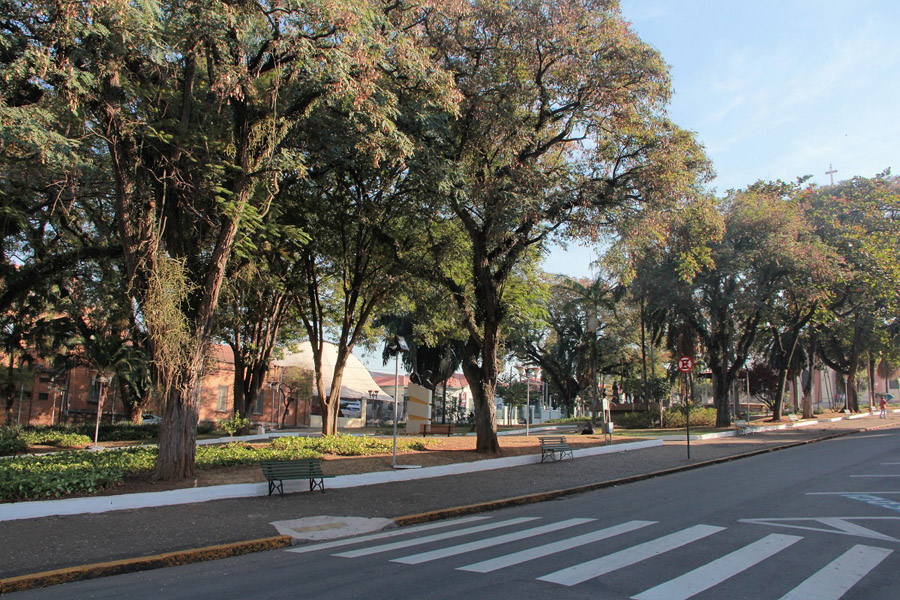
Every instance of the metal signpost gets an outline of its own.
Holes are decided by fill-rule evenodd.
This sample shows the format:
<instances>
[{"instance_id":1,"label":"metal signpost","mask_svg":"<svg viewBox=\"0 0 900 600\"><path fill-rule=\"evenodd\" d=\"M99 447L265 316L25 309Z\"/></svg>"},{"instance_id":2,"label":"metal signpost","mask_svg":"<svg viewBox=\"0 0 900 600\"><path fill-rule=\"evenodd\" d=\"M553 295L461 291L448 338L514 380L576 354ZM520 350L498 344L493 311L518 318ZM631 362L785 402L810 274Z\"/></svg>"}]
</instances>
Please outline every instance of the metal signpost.
<instances>
[{"instance_id":1,"label":"metal signpost","mask_svg":"<svg viewBox=\"0 0 900 600\"><path fill-rule=\"evenodd\" d=\"M693 393L691 372L694 366L692 358L687 356L682 356L678 362L678 368L685 376L686 391L688 396L685 400L686 432L687 450L687 457L689 461L691 457L690 452L690 404L693 397Z\"/></svg>"}]
</instances>

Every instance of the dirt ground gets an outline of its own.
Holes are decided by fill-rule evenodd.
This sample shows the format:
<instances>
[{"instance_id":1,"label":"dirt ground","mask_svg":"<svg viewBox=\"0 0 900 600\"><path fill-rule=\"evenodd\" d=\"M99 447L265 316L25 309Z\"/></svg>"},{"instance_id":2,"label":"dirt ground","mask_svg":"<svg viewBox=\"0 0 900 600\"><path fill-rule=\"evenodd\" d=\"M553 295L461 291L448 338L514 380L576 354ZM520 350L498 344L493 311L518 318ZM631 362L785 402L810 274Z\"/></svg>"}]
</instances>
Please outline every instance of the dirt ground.
<instances>
[{"instance_id":1,"label":"dirt ground","mask_svg":"<svg viewBox=\"0 0 900 600\"><path fill-rule=\"evenodd\" d=\"M540 452L538 435L527 436L502 436L498 438L501 448L501 455L475 453L475 436L428 437L420 438L425 442L427 450L398 452L397 459L398 464L418 465L425 467L536 453ZM151 482L146 475L130 477L123 483L105 491L103 495L159 491L189 487L244 483L265 482L258 464L197 470L195 479L178 482ZM371 456L349 457L326 455L322 461L323 473L333 476L392 470L392 454L380 454ZM567 435L567 442L575 449L605 444L603 435ZM613 443L633 441L633 438L614 438Z\"/></svg>"}]
</instances>

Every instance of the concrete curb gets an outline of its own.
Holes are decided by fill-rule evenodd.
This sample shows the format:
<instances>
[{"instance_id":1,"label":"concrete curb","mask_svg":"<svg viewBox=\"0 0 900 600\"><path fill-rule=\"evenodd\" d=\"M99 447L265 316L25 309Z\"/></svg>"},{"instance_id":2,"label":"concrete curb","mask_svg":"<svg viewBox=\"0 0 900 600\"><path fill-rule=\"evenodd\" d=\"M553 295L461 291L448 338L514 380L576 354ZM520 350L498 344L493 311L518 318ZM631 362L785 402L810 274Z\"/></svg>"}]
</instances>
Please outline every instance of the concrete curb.
<instances>
[{"instance_id":1,"label":"concrete curb","mask_svg":"<svg viewBox=\"0 0 900 600\"><path fill-rule=\"evenodd\" d=\"M246 541L218 545L122 560L91 564L0 579L0 594L31 589L82 580L208 561L291 546L292 537L283 535Z\"/></svg>"}]
</instances>

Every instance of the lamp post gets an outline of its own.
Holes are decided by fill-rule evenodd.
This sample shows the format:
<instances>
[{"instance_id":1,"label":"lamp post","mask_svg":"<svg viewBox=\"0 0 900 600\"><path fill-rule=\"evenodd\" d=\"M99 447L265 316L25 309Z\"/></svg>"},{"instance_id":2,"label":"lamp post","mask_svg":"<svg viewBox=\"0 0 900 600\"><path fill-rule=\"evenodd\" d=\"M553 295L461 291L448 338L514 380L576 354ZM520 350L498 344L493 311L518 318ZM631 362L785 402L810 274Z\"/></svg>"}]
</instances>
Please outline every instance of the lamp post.
<instances>
[{"instance_id":1,"label":"lamp post","mask_svg":"<svg viewBox=\"0 0 900 600\"><path fill-rule=\"evenodd\" d=\"M97 413L95 427L94 446L98 446L99 428L101 417L101 413L104 394L104 385L108 383L110 378L105 373L101 372L96 378L100 385L99 388Z\"/></svg>"},{"instance_id":2,"label":"lamp post","mask_svg":"<svg viewBox=\"0 0 900 600\"><path fill-rule=\"evenodd\" d=\"M53 399L52 403L51 414L51 428L55 423L55 418L57 398L58 393L62 388L57 384L55 380L51 380L49 387Z\"/></svg>"},{"instance_id":3,"label":"lamp post","mask_svg":"<svg viewBox=\"0 0 900 600\"><path fill-rule=\"evenodd\" d=\"M403 336L396 336L391 348L395 353L396 360L395 365L395 386L393 420L393 451L392 468L398 468L396 461L397 437L398 408L399 402L399 367L400 353L410 350Z\"/></svg>"},{"instance_id":4,"label":"lamp post","mask_svg":"<svg viewBox=\"0 0 900 600\"><path fill-rule=\"evenodd\" d=\"M273 429L278 427L279 420L276 414L276 393L279 388L279 382L276 380L272 380L268 382L272 390L272 416L274 424ZM280 411L280 403L279 406L279 413Z\"/></svg>"}]
</instances>

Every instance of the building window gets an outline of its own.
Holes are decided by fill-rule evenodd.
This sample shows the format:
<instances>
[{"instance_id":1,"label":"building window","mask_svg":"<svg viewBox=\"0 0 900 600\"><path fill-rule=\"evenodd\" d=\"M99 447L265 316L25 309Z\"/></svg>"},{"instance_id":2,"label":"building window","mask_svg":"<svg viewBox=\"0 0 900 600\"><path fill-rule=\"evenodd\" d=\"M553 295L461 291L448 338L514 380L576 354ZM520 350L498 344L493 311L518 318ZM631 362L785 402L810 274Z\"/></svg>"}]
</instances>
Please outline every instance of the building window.
<instances>
[{"instance_id":1,"label":"building window","mask_svg":"<svg viewBox=\"0 0 900 600\"><path fill-rule=\"evenodd\" d=\"M89 403L97 403L99 399L100 393L101 383L95 378L94 378L89 389L88 400Z\"/></svg>"},{"instance_id":2,"label":"building window","mask_svg":"<svg viewBox=\"0 0 900 600\"><path fill-rule=\"evenodd\" d=\"M254 414L262 414L263 410L264 402L264 390L260 388L257 398L257 400L254 406Z\"/></svg>"},{"instance_id":3,"label":"building window","mask_svg":"<svg viewBox=\"0 0 900 600\"><path fill-rule=\"evenodd\" d=\"M38 400L40 401L44 401L49 400L49 393L45 392L40 392L38 395Z\"/></svg>"},{"instance_id":4,"label":"building window","mask_svg":"<svg viewBox=\"0 0 900 600\"><path fill-rule=\"evenodd\" d=\"M221 412L226 412L227 408L228 386L220 385L217 389L217 394L216 411Z\"/></svg>"}]
</instances>

